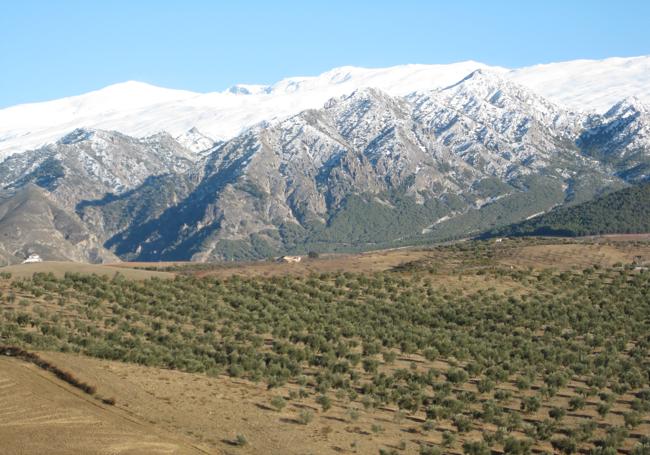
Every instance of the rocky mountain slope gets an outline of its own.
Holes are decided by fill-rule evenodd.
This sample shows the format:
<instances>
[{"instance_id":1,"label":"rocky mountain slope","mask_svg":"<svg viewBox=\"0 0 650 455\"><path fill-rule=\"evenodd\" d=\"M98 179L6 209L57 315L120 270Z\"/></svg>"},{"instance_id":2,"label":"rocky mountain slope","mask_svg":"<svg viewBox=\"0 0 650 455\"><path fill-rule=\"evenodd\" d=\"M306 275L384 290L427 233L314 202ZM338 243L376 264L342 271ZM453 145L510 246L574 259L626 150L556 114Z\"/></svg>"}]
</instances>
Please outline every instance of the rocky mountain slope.
<instances>
[{"instance_id":1,"label":"rocky mountain slope","mask_svg":"<svg viewBox=\"0 0 650 455\"><path fill-rule=\"evenodd\" d=\"M116 256L104 248L98 238L83 224L79 218L56 203L45 190L33 184L29 183L19 189L0 192L0 262L4 265L20 262L31 254L37 254L46 259L99 263L120 261Z\"/></svg>"},{"instance_id":2,"label":"rocky mountain slope","mask_svg":"<svg viewBox=\"0 0 650 455\"><path fill-rule=\"evenodd\" d=\"M5 160L0 167L0 186L8 188L19 188L27 184L32 183L47 190L58 203L73 211L78 203L84 200L100 199L107 194L118 194L141 185L149 176L170 173L180 173L189 170L198 156L167 134L163 133L140 139L133 138L117 132L110 132L98 130L76 129L53 144L26 153L13 155Z\"/></svg>"},{"instance_id":3,"label":"rocky mountain slope","mask_svg":"<svg viewBox=\"0 0 650 455\"><path fill-rule=\"evenodd\" d=\"M289 250L369 248L443 239L464 235L517 220L568 202L577 202L625 184L624 176L588 153L582 153L577 140L598 117L568 111L499 76L480 71L447 88L397 98L375 89L366 89L328 101L323 109L306 111L287 120L256 128L215 148L203 164L203 177L184 200L135 228L116 233L106 244L124 258L207 260L229 258L256 258ZM159 194L145 185L138 191ZM101 208L104 212L113 210L111 202Z\"/></svg>"},{"instance_id":4,"label":"rocky mountain slope","mask_svg":"<svg viewBox=\"0 0 650 455\"><path fill-rule=\"evenodd\" d=\"M648 161L648 147L650 140L650 110L636 98L626 98L616 104L603 115L591 115L585 123L583 131L577 140L577 144L585 155L596 158L615 169L617 174L627 180L642 181L650 178L650 167Z\"/></svg>"},{"instance_id":5,"label":"rocky mountain slope","mask_svg":"<svg viewBox=\"0 0 650 455\"><path fill-rule=\"evenodd\" d=\"M376 88L362 88L328 99L320 108L304 110L290 117L260 122L227 141L214 142L195 127L177 136L164 133L138 139L121 133L79 128L51 145L7 158L0 166L0 182L11 197L25 188L40 192L83 228L85 235L123 259L176 260L252 259L289 252L357 250L428 242L468 236L527 218L565 204L576 204L648 178L650 166L650 121L645 104L637 99L621 100L603 114L575 110L559 105L513 80L509 71L474 70L441 88L402 92L401 96ZM321 82L307 78L281 87L238 87L236 97L307 90ZM94 244L86 249L86 260L102 260L107 255ZM15 258L32 246L28 241L20 248L11 246ZM351 70L351 77L339 80L344 85L360 75ZM58 256L72 246L60 243Z\"/></svg>"}]
</instances>

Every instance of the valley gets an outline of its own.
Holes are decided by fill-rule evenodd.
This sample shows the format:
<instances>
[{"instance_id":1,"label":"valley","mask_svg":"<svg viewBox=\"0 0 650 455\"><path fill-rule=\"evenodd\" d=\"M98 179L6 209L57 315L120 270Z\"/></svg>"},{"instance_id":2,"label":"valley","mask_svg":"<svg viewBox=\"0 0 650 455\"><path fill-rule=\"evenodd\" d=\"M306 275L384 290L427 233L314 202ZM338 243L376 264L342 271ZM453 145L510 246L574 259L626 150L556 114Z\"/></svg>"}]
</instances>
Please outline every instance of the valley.
<instances>
[{"instance_id":1,"label":"valley","mask_svg":"<svg viewBox=\"0 0 650 455\"><path fill-rule=\"evenodd\" d=\"M111 1L88 2L27 0L3 3L0 26L0 455L650 455L650 27L650 2L639 0L598 1L309 2Z\"/></svg>"}]
</instances>

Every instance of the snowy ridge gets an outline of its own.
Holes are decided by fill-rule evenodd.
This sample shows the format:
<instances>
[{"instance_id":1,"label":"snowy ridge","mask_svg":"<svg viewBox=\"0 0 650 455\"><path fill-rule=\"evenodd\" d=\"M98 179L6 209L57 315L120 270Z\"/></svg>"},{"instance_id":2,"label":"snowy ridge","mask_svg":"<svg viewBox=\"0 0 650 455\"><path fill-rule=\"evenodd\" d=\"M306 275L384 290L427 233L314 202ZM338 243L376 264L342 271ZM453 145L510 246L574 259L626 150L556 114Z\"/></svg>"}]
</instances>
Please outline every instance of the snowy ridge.
<instances>
[{"instance_id":1,"label":"snowy ridge","mask_svg":"<svg viewBox=\"0 0 650 455\"><path fill-rule=\"evenodd\" d=\"M173 173L182 173L193 166L196 155L179 143L166 133L161 133L140 139L136 139L117 132L89 129L76 129L55 143L36 150L14 155L6 159L0 167L0 188L17 188L32 182L48 190L62 207L73 209L78 202L85 199L98 199L107 193L120 193L138 186L151 176Z\"/></svg>"},{"instance_id":2,"label":"snowy ridge","mask_svg":"<svg viewBox=\"0 0 650 455\"><path fill-rule=\"evenodd\" d=\"M176 137L174 139L187 149L194 153L199 154L210 149L216 143L211 139L203 134L195 127Z\"/></svg>"},{"instance_id":3,"label":"snowy ridge","mask_svg":"<svg viewBox=\"0 0 650 455\"><path fill-rule=\"evenodd\" d=\"M579 60L539 65L513 70L508 73L508 77L518 83L531 88L547 98L556 102L578 110L588 109L603 112L617 102L629 96L635 96L646 104L650 104L650 55L627 58L610 58L602 60Z\"/></svg>"},{"instance_id":4,"label":"snowy ridge","mask_svg":"<svg viewBox=\"0 0 650 455\"><path fill-rule=\"evenodd\" d=\"M537 168L547 164L558 148L555 142L563 138L571 138L576 136L584 117L553 104L530 90L488 71L478 69L459 82L442 90L411 94L408 98L415 106L415 118L429 129L437 139L449 147L457 154L475 163L485 163L483 170L503 177L508 173L526 173L530 166ZM518 164L513 168L512 163Z\"/></svg>"},{"instance_id":5,"label":"snowy ridge","mask_svg":"<svg viewBox=\"0 0 650 455\"><path fill-rule=\"evenodd\" d=\"M617 102L629 96L636 96L641 103L650 104L650 56L629 58L614 58L603 60L581 60L541 65L511 70L470 61L444 65L407 65L375 69L352 67L337 68L314 77L291 77L268 86L239 84L224 91L203 94L187 91L166 89L139 82L126 82L82 95L41 103L24 104L0 110L0 158L51 143L78 127L117 131L135 137L147 136L163 131L181 139L194 127L206 138L201 143L230 139L246 129L263 121L281 120L307 109L319 108L329 99L352 93L359 88L375 88L394 96L404 96L415 91L429 91L453 85L477 69L484 70L528 88L551 101L574 110L595 110L603 112Z\"/></svg>"}]
</instances>

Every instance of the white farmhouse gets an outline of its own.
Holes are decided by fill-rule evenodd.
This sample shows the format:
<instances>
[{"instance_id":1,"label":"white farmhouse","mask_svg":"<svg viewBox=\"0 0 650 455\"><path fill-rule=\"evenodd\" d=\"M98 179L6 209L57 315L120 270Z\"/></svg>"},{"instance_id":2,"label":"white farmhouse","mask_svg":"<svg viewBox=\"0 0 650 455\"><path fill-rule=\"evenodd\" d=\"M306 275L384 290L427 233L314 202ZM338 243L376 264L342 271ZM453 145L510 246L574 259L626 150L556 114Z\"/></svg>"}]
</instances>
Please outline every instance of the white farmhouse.
<instances>
[{"instance_id":1,"label":"white farmhouse","mask_svg":"<svg viewBox=\"0 0 650 455\"><path fill-rule=\"evenodd\" d=\"M301 262L302 257L300 256L283 256L278 259L279 262L290 263L297 263Z\"/></svg>"},{"instance_id":2,"label":"white farmhouse","mask_svg":"<svg viewBox=\"0 0 650 455\"><path fill-rule=\"evenodd\" d=\"M36 263L38 263L43 262L42 258L37 254L31 254L28 258L23 261L23 264Z\"/></svg>"}]
</instances>

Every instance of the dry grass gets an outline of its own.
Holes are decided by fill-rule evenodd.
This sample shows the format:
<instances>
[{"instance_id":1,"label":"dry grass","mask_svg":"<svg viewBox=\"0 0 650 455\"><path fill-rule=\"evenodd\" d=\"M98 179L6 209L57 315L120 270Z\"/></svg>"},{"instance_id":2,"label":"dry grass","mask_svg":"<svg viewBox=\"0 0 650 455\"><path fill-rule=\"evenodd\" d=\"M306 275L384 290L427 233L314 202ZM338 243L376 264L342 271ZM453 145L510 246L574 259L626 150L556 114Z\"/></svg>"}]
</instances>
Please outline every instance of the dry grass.
<instances>
[{"instance_id":1,"label":"dry grass","mask_svg":"<svg viewBox=\"0 0 650 455\"><path fill-rule=\"evenodd\" d=\"M235 453L232 443L238 434L244 435L248 441L246 446L236 449L236 453L299 454L353 453L352 447L356 441L357 453L378 453L379 448L384 447L403 437L400 425L393 423L393 413L389 411L364 412L361 404L360 418L354 422L350 421L345 402L336 400L332 409L323 414L313 399L288 400L288 405L280 412L273 410L270 404L271 397L280 395L288 398L290 390L298 391L297 386L289 386L269 392L264 385L226 377L210 378L205 376L61 354L47 354L56 361L74 368L83 377L98 381L99 387L121 398L116 407L128 405L126 409L168 431L183 434L213 448ZM306 425L298 424L299 412L305 408L313 410L315 419ZM382 434L372 434L371 427L375 423L385 428Z\"/></svg>"},{"instance_id":2,"label":"dry grass","mask_svg":"<svg viewBox=\"0 0 650 455\"><path fill-rule=\"evenodd\" d=\"M209 270L198 270L194 272L199 276L216 276L224 278L235 275L246 277L255 277L259 276L266 277L282 275L305 276L315 273L344 272L370 273L388 270L402 263L429 256L428 250L404 248L400 249L385 250L355 254L335 254L323 255L316 259L305 258L299 263L283 263L268 261L217 264Z\"/></svg>"},{"instance_id":3,"label":"dry grass","mask_svg":"<svg viewBox=\"0 0 650 455\"><path fill-rule=\"evenodd\" d=\"M132 414L102 404L34 365L15 358L0 357L0 454L43 454L62 455L93 454L145 454L200 454L211 453L197 447L187 439L162 433L154 426Z\"/></svg>"},{"instance_id":4,"label":"dry grass","mask_svg":"<svg viewBox=\"0 0 650 455\"><path fill-rule=\"evenodd\" d=\"M124 275L127 279L142 280L154 277L165 278L171 278L175 275L171 273L156 271L140 270L134 269L122 264L103 265L85 264L81 263L48 261L40 263L13 265L0 268L0 272L10 272L14 278L29 278L35 273L52 273L58 277L62 277L67 273L94 274L112 277L118 273Z\"/></svg>"},{"instance_id":5,"label":"dry grass","mask_svg":"<svg viewBox=\"0 0 650 455\"><path fill-rule=\"evenodd\" d=\"M437 421L432 431L423 430L424 412L400 415L394 407L365 410L360 402L332 396L333 407L325 412L312 396L301 399L290 399L290 393L298 393L299 385L292 384L270 391L262 384L222 376L214 378L175 371L100 360L75 355L56 353L42 353L44 357L68 368L73 368L82 378L97 383L101 390L122 397L116 407L152 424L170 434L180 434L192 439L202 446L228 453L257 454L329 454L342 453L377 454L381 448L394 448L405 454L418 454L420 445L438 445L442 443L442 433L447 430L454 432L455 428L449 420ZM594 435L604 435L604 424L623 426L622 413L628 410L632 395L625 394L618 397L609 414L603 419L596 413L597 397L588 398L584 409L568 413L562 422L576 426L591 419L599 424ZM586 387L583 382L572 381L553 398L545 402L539 410L523 417L527 423L538 422L548 418L548 411L554 406L567 408L570 398L578 395L579 388ZM420 369L434 367L443 371L450 366L444 362L429 363L420 356L401 356L387 369L408 368L414 361ZM531 390L519 392L513 383L502 384L498 388L512 391L513 397L507 406L518 411L521 398L534 395L541 383L534 383ZM634 430L621 449L630 450L640 436L650 434L650 421L646 421ZM492 425L481 423L463 437L480 440L484 431L495 431ZM274 410L270 403L275 396L283 396L288 404L280 411ZM310 410L315 417L306 425L300 424L300 412ZM244 435L249 443L234 450L235 436ZM553 451L549 442L541 441L533 447L538 451ZM443 453L463 453L458 442ZM477 393L476 384L465 384L461 389ZM524 437L523 433L515 431L514 436Z\"/></svg>"},{"instance_id":6,"label":"dry grass","mask_svg":"<svg viewBox=\"0 0 650 455\"><path fill-rule=\"evenodd\" d=\"M559 270L582 269L594 265L605 267L610 267L618 263L628 264L633 262L635 256L650 259L650 244L639 246L629 242L619 241L602 242L588 243L584 242L564 244L523 246L516 248L505 248L497 251L498 261L503 264L526 268L554 268Z\"/></svg>"}]
</instances>

